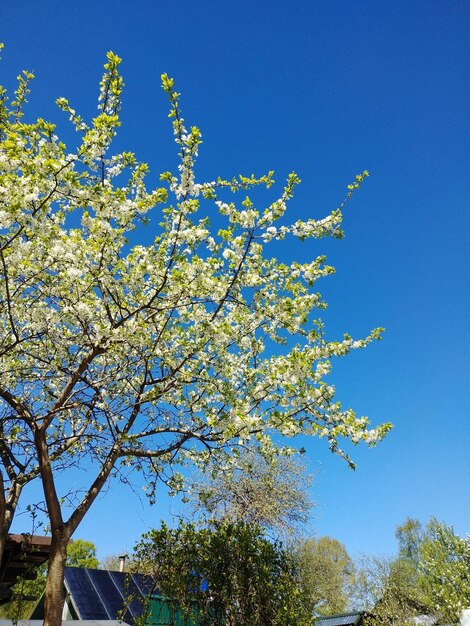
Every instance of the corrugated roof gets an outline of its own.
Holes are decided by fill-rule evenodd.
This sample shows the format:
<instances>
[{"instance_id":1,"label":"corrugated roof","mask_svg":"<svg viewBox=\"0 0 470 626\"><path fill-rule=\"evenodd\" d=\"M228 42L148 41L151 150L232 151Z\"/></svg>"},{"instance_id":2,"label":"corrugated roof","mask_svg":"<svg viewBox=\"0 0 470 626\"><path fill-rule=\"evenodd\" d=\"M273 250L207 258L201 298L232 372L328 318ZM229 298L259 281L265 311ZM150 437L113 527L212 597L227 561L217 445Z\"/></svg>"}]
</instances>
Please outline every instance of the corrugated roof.
<instances>
[{"instance_id":1,"label":"corrugated roof","mask_svg":"<svg viewBox=\"0 0 470 626\"><path fill-rule=\"evenodd\" d=\"M356 613L351 613L319 617L315 619L315 626L356 626L360 621L363 615L360 611Z\"/></svg>"},{"instance_id":2,"label":"corrugated roof","mask_svg":"<svg viewBox=\"0 0 470 626\"><path fill-rule=\"evenodd\" d=\"M82 620L121 620L132 623L142 615L144 604L144 600L153 590L153 584L151 578L138 574L132 574L103 570L97 570L85 568L66 567L64 581L70 601L77 613L78 618Z\"/></svg>"}]
</instances>

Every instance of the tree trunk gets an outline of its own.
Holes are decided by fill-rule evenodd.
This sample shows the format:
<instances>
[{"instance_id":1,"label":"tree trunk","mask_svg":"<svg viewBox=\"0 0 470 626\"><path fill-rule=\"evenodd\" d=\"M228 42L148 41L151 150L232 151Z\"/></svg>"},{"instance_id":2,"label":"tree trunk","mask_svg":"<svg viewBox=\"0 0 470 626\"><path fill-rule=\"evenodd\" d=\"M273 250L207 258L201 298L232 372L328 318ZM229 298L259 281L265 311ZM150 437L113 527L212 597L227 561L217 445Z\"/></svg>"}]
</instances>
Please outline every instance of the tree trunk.
<instances>
[{"instance_id":1,"label":"tree trunk","mask_svg":"<svg viewBox=\"0 0 470 626\"><path fill-rule=\"evenodd\" d=\"M21 486L17 485L9 491L11 492L6 500L4 492L1 493L0 498L0 563L2 563L5 549L6 542L13 519L13 517L21 490Z\"/></svg>"},{"instance_id":2,"label":"tree trunk","mask_svg":"<svg viewBox=\"0 0 470 626\"><path fill-rule=\"evenodd\" d=\"M35 443L40 463L41 478L51 527L52 537L48 573L46 581L45 602L45 614L43 626L61 626L64 600L64 577L68 543L85 515L100 492L114 466L115 462L119 455L120 449L117 444L109 454L93 483L67 522L63 521L61 506L57 493L44 430L42 427L35 432Z\"/></svg>"},{"instance_id":3,"label":"tree trunk","mask_svg":"<svg viewBox=\"0 0 470 626\"><path fill-rule=\"evenodd\" d=\"M4 525L0 525L0 564L3 560L3 558L5 547L7 535L8 534Z\"/></svg>"},{"instance_id":4,"label":"tree trunk","mask_svg":"<svg viewBox=\"0 0 470 626\"><path fill-rule=\"evenodd\" d=\"M3 474L0 470L0 563L2 563L9 526L7 520L8 515L7 510L6 498L5 493L5 486L3 476Z\"/></svg>"},{"instance_id":5,"label":"tree trunk","mask_svg":"<svg viewBox=\"0 0 470 626\"><path fill-rule=\"evenodd\" d=\"M54 531L52 538L45 594L45 609L44 626L61 626L63 606L65 597L63 584L68 542L69 538L63 531Z\"/></svg>"}]
</instances>

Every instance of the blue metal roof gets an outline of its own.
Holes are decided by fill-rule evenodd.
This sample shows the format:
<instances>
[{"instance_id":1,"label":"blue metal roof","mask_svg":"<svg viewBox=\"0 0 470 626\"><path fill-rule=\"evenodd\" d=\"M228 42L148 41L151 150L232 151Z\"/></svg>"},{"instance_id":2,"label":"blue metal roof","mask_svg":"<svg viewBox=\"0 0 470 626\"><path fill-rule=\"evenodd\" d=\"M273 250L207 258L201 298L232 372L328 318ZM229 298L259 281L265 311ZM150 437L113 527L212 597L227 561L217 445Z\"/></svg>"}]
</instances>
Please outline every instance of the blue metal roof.
<instances>
[{"instance_id":1,"label":"blue metal roof","mask_svg":"<svg viewBox=\"0 0 470 626\"><path fill-rule=\"evenodd\" d=\"M70 597L70 601L77 613L78 618L84 620L121 620L132 623L142 615L144 604L144 600L153 590L153 584L151 578L143 575L75 567L66 567L64 579L66 590Z\"/></svg>"}]
</instances>

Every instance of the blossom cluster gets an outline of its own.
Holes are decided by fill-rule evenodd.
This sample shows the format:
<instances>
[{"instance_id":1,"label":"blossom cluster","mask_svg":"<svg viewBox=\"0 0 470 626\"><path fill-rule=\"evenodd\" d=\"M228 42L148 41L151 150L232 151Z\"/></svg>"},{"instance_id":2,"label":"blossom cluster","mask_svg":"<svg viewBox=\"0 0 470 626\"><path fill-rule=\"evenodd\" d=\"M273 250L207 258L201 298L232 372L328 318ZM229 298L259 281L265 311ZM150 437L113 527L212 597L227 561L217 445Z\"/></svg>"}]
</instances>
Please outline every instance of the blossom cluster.
<instances>
[{"instance_id":1,"label":"blossom cluster","mask_svg":"<svg viewBox=\"0 0 470 626\"><path fill-rule=\"evenodd\" d=\"M274 185L273 174L197 183L194 168L202 135L197 127L186 128L172 79L162 74L163 88L170 100L170 116L180 157L178 173L163 172L160 187L148 191L145 180L148 168L131 153L109 154L117 131L123 83L118 70L120 58L110 52L100 87L98 115L88 125L62 97L57 102L77 130L78 147L68 150L55 134L55 127L41 119L27 125L20 121L27 88L21 82L14 108L1 99L0 118L0 405L2 419L20 424L24 433L47 427L49 456L54 462L64 454L99 462L110 457L143 470L145 458L155 476L179 461L205 462L208 453L217 454L252 439L262 446L272 445L271 434L276 431L289 438L304 433L327 439L332 450L350 460L340 445L341 439L374 445L390 430L388 423L375 428L336 401L334 387L326 382L333 360L380 338L381 328L356 341L346 335L339 341L327 341L316 313L326 305L314 287L319 279L335 272L322 255L307 263L283 264L267 255L270 242L292 236L301 239L341 236L342 205L324 218L283 223L299 177L291 173L279 198L258 210L248 194L253 187ZM210 203L218 212L222 228L213 229L203 209ZM130 244L143 229L153 233L151 244ZM347 198L366 176L357 177Z\"/></svg>"}]
</instances>

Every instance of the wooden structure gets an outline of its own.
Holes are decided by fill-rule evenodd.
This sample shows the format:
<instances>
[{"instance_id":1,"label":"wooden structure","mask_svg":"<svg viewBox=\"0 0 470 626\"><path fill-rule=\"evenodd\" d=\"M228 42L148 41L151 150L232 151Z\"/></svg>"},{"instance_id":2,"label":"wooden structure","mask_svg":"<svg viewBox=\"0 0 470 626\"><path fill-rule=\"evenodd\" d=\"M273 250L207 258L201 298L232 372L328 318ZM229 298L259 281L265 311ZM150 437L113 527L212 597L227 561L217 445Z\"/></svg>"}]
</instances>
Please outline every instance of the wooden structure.
<instances>
[{"instance_id":1,"label":"wooden structure","mask_svg":"<svg viewBox=\"0 0 470 626\"><path fill-rule=\"evenodd\" d=\"M9 534L7 538L3 558L0 564L0 604L4 604L10 600L12 595L12 588L19 576L27 580L33 580L36 576L37 568L48 560L50 551L51 541L50 537L39 536L26 534Z\"/></svg>"}]
</instances>

